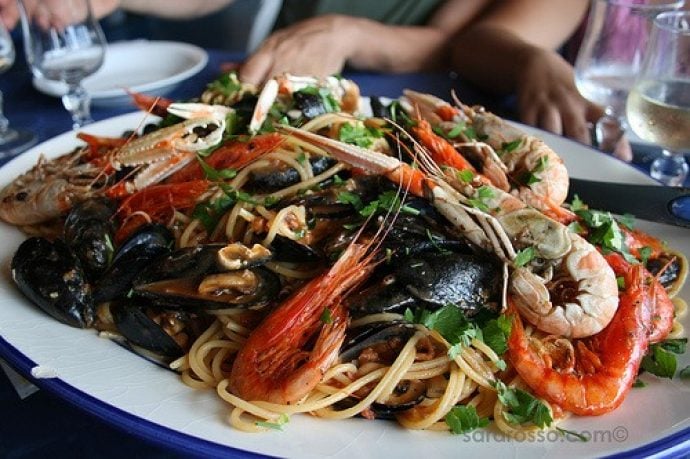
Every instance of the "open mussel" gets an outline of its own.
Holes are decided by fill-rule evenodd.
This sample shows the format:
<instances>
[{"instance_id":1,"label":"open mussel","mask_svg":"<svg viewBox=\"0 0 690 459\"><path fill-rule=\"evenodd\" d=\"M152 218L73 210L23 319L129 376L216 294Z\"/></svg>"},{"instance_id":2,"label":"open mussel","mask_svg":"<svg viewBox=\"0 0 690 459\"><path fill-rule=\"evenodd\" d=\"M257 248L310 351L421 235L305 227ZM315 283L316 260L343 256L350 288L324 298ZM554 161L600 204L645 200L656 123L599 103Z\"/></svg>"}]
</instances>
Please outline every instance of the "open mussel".
<instances>
[{"instance_id":1,"label":"open mussel","mask_svg":"<svg viewBox=\"0 0 690 459\"><path fill-rule=\"evenodd\" d=\"M112 243L114 230L113 217L115 213L115 204L107 198L93 198L76 204L68 214L63 228L64 240L73 253L79 258L83 268L90 280L94 280L103 274L109 265L114 255L114 248Z\"/></svg>"},{"instance_id":2,"label":"open mussel","mask_svg":"<svg viewBox=\"0 0 690 459\"><path fill-rule=\"evenodd\" d=\"M210 309L241 308L261 308L277 297L281 287L280 280L276 274L261 266L270 258L270 252L262 246L256 245L250 249L237 242L228 246L221 244L204 245L177 250L142 272L134 282L134 293L149 299L159 306L194 311ZM228 254L228 248L234 257Z\"/></svg>"},{"instance_id":3,"label":"open mussel","mask_svg":"<svg viewBox=\"0 0 690 459\"><path fill-rule=\"evenodd\" d=\"M488 258L477 255L447 251L432 250L415 254L384 266L375 283L347 299L347 305L353 317L382 312L403 312L406 308L421 307L431 310L436 310L448 304L454 304L470 317L482 310L497 304L501 285L501 269L497 264Z\"/></svg>"},{"instance_id":4,"label":"open mussel","mask_svg":"<svg viewBox=\"0 0 690 459\"><path fill-rule=\"evenodd\" d=\"M143 350L158 356L159 360L170 361L183 355L209 322L208 318L198 316L182 311L169 311L158 308L143 300L122 299L111 303L109 307L114 326L119 334L137 351Z\"/></svg>"},{"instance_id":5,"label":"open mussel","mask_svg":"<svg viewBox=\"0 0 690 459\"><path fill-rule=\"evenodd\" d=\"M106 272L96 283L94 287L94 300L98 303L111 300L128 293L132 286L132 282L139 274L145 268L157 259L169 254L174 243L174 237L170 230L164 226L159 224L144 225L119 247L111 264Z\"/></svg>"},{"instance_id":6,"label":"open mussel","mask_svg":"<svg viewBox=\"0 0 690 459\"><path fill-rule=\"evenodd\" d=\"M294 168L277 162L263 169L256 169L251 172L248 187L265 192L275 191L300 182L300 173ZM312 156L308 161L314 175L320 174L332 167L338 162L331 158L323 156Z\"/></svg>"},{"instance_id":7,"label":"open mussel","mask_svg":"<svg viewBox=\"0 0 690 459\"><path fill-rule=\"evenodd\" d=\"M58 239L53 242L41 237L33 237L24 241L17 250L12 260L11 267L12 278L22 293L43 310L58 320L72 326L85 328L92 325L94 313L94 302L79 259L73 254L62 240Z\"/></svg>"}]
</instances>

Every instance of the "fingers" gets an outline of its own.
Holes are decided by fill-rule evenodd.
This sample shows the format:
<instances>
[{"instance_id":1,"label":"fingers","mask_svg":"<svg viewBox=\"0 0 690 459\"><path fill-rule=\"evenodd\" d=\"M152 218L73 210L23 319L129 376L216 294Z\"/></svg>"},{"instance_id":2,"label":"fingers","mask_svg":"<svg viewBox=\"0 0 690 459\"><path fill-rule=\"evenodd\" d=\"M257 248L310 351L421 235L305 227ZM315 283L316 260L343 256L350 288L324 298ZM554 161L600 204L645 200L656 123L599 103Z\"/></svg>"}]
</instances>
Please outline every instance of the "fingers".
<instances>
[{"instance_id":1,"label":"fingers","mask_svg":"<svg viewBox=\"0 0 690 459\"><path fill-rule=\"evenodd\" d=\"M273 65L273 50L270 48L265 48L263 46L255 53L250 58L242 64L239 70L239 79L243 82L253 84L258 86L263 83L266 79L270 77L270 72Z\"/></svg>"}]
</instances>

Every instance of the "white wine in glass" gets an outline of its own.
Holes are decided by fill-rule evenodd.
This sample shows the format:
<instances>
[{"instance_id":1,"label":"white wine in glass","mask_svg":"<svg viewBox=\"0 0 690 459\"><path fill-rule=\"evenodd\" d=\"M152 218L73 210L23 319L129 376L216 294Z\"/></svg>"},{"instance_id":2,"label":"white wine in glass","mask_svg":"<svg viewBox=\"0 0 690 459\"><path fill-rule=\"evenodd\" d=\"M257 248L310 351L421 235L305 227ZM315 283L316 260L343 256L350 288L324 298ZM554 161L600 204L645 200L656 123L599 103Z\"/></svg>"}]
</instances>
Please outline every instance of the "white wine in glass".
<instances>
[{"instance_id":1,"label":"white wine in glass","mask_svg":"<svg viewBox=\"0 0 690 459\"><path fill-rule=\"evenodd\" d=\"M654 17L659 13L680 8L683 4L683 0L591 0L590 12L584 37L574 66L576 86L584 98L605 108L605 115L597 122L595 135L601 150L612 153L616 144L626 130L625 109L626 99L640 69Z\"/></svg>"},{"instance_id":2,"label":"white wine in glass","mask_svg":"<svg viewBox=\"0 0 690 459\"><path fill-rule=\"evenodd\" d=\"M637 135L643 139L662 146L662 155L653 161L650 170L651 176L667 185L678 186L683 184L688 174L688 165L683 154L683 150L690 150L690 12L665 12L656 17L645 59L640 73L627 101L627 115L630 126Z\"/></svg>"}]
</instances>

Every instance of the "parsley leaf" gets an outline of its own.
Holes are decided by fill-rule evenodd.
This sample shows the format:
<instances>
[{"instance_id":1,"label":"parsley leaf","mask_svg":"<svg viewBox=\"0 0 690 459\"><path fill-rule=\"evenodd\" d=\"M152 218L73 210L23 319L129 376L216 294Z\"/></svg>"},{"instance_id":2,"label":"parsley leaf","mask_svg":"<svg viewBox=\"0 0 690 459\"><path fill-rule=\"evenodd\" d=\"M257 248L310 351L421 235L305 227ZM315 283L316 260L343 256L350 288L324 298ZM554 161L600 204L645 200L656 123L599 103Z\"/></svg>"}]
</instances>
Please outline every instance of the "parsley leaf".
<instances>
[{"instance_id":1,"label":"parsley leaf","mask_svg":"<svg viewBox=\"0 0 690 459\"><path fill-rule=\"evenodd\" d=\"M482 329L483 340L497 355L503 355L507 349L507 340L511 333L512 327L512 321L507 315L501 315L496 319L490 319Z\"/></svg>"},{"instance_id":2,"label":"parsley leaf","mask_svg":"<svg viewBox=\"0 0 690 459\"><path fill-rule=\"evenodd\" d=\"M421 324L430 329L437 331L453 346L459 344L469 347L470 341L474 338L481 338L481 331L475 324L468 321L461 310L453 304L449 304L433 312L423 308L418 309L413 313L409 308L405 312L404 318L411 322ZM451 348L449 354L457 355L461 348Z\"/></svg>"},{"instance_id":3,"label":"parsley leaf","mask_svg":"<svg viewBox=\"0 0 690 459\"><path fill-rule=\"evenodd\" d=\"M466 183L471 183L474 178L474 173L470 170L468 169L460 171L457 171L457 177L461 182Z\"/></svg>"},{"instance_id":4,"label":"parsley leaf","mask_svg":"<svg viewBox=\"0 0 690 459\"><path fill-rule=\"evenodd\" d=\"M280 430L280 431L284 430L284 426L289 422L289 417L286 413L282 413L279 417L275 422L265 421L259 421L255 422L255 426L263 427L276 430Z\"/></svg>"},{"instance_id":5,"label":"parsley leaf","mask_svg":"<svg viewBox=\"0 0 690 459\"><path fill-rule=\"evenodd\" d=\"M357 210L363 209L363 204L359 196L355 194L350 192L345 191L339 193L336 198L337 202L344 204L349 204L353 206Z\"/></svg>"},{"instance_id":6,"label":"parsley leaf","mask_svg":"<svg viewBox=\"0 0 690 459\"><path fill-rule=\"evenodd\" d=\"M536 256L536 251L534 247L530 246L517 252L514 262L515 266L520 267L524 266L534 259Z\"/></svg>"},{"instance_id":7,"label":"parsley leaf","mask_svg":"<svg viewBox=\"0 0 690 459\"><path fill-rule=\"evenodd\" d=\"M489 423L489 419L478 416L475 406L455 406L445 415L445 421L453 434L460 434L469 432L479 428L486 427Z\"/></svg>"},{"instance_id":8,"label":"parsley leaf","mask_svg":"<svg viewBox=\"0 0 690 459\"><path fill-rule=\"evenodd\" d=\"M658 344L653 344L650 348L647 355L642 359L641 368L650 373L659 377L671 379L675 374L677 363L675 356Z\"/></svg>"},{"instance_id":9,"label":"parsley leaf","mask_svg":"<svg viewBox=\"0 0 690 459\"><path fill-rule=\"evenodd\" d=\"M198 160L206 178L212 181L223 181L227 179L233 179L237 174L237 170L229 168L217 170L211 166L206 163L201 157L197 155L197 160Z\"/></svg>"},{"instance_id":10,"label":"parsley leaf","mask_svg":"<svg viewBox=\"0 0 690 459\"><path fill-rule=\"evenodd\" d=\"M498 393L498 398L506 407L508 411L503 413L507 422L514 424L522 424L530 422L541 428L548 427L554 422L548 407L544 403L527 392L517 388L509 388L501 381L497 381L495 386Z\"/></svg>"},{"instance_id":11,"label":"parsley leaf","mask_svg":"<svg viewBox=\"0 0 690 459\"><path fill-rule=\"evenodd\" d=\"M329 308L325 308L322 313L320 317L321 322L325 324L329 324L333 323L333 320L331 311Z\"/></svg>"},{"instance_id":12,"label":"parsley leaf","mask_svg":"<svg viewBox=\"0 0 690 459\"><path fill-rule=\"evenodd\" d=\"M346 123L341 126L339 133L339 140L343 142L356 145L363 148L369 148L374 143L375 139L381 138L384 134L376 128L359 125Z\"/></svg>"}]
</instances>

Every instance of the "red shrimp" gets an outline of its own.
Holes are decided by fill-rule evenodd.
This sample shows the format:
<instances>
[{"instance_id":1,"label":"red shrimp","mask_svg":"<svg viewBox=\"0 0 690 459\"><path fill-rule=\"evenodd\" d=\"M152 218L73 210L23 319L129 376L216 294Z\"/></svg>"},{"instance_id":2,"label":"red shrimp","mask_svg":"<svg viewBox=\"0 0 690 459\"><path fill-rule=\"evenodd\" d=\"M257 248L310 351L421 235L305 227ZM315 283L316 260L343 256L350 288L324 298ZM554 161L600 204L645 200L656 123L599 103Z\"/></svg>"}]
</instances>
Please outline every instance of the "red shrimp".
<instances>
[{"instance_id":1,"label":"red shrimp","mask_svg":"<svg viewBox=\"0 0 690 459\"><path fill-rule=\"evenodd\" d=\"M115 237L116 242L120 242L126 239L135 229L149 221L164 223L170 219L174 211L189 209L195 205L200 195L208 189L210 182L203 180L197 180L184 183L158 185L150 186L127 197L121 204L117 213L123 224L118 230Z\"/></svg>"},{"instance_id":2,"label":"red shrimp","mask_svg":"<svg viewBox=\"0 0 690 459\"><path fill-rule=\"evenodd\" d=\"M284 141L284 137L276 133L271 133L255 136L246 141L234 140L228 142L214 151L211 155L204 159L205 163L214 169L219 170L231 168L237 169L274 150ZM186 182L203 178L204 174L203 170L198 162L193 162L171 176L166 182L173 183Z\"/></svg>"},{"instance_id":3,"label":"red shrimp","mask_svg":"<svg viewBox=\"0 0 690 459\"><path fill-rule=\"evenodd\" d=\"M309 393L321 380L325 372L334 362L344 338L348 320L347 311L341 303L344 295L367 278L374 266L374 256L365 245L355 243L350 245L339 259L328 271L313 279L270 313L251 334L235 358L230 378L230 391L245 400L255 401L259 400L282 404L296 403ZM330 322L325 324L322 318L326 309L330 311ZM311 350L305 346L316 337Z\"/></svg>"},{"instance_id":4,"label":"red shrimp","mask_svg":"<svg viewBox=\"0 0 690 459\"><path fill-rule=\"evenodd\" d=\"M640 265L633 265L622 273L625 280L626 289L620 296L619 308L608 326L598 334L588 338L572 342L576 359L574 364L568 365L553 364L551 356L544 357L533 346L524 331L521 319L511 304L513 326L511 335L508 341L509 358L519 375L535 394L577 415L600 415L612 411L621 404L636 378L642 360L650 344L649 333L653 326L654 302L653 283L648 282L650 277Z\"/></svg>"}]
</instances>

